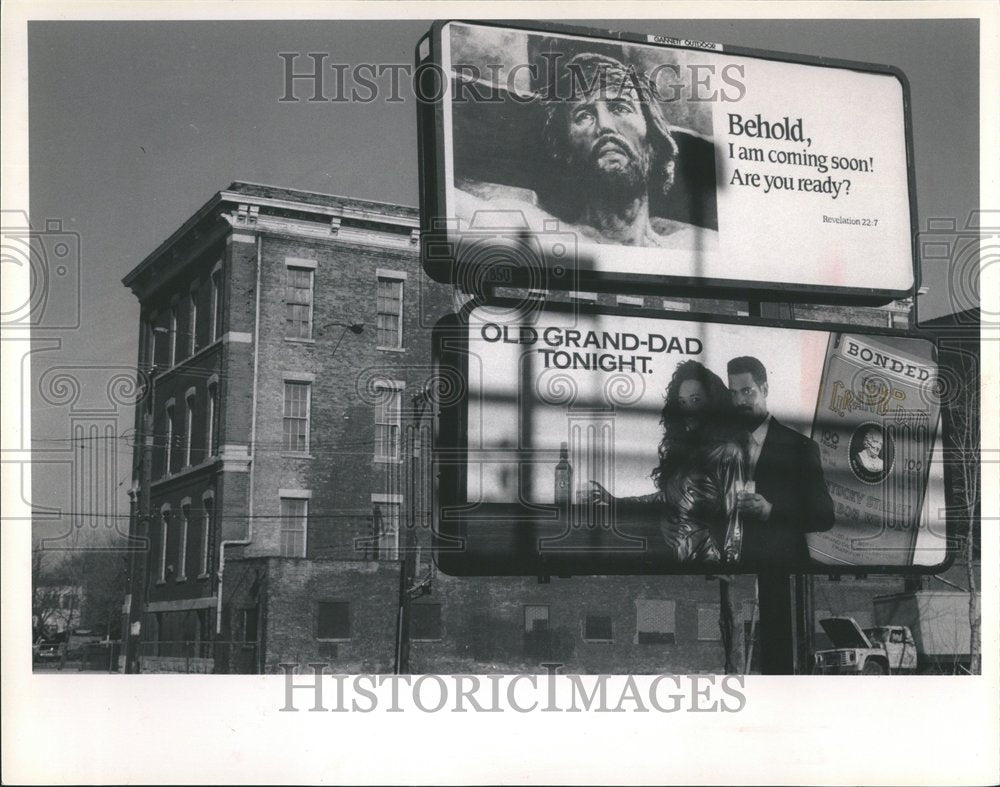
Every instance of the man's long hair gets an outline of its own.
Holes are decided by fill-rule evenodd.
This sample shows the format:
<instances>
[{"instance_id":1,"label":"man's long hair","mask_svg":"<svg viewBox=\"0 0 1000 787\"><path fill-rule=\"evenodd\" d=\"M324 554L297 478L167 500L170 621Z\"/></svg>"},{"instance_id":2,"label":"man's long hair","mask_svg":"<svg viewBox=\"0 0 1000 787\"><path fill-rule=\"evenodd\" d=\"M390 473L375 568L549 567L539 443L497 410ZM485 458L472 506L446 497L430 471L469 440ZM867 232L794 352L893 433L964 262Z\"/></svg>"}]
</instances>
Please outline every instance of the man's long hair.
<instances>
[{"instance_id":1,"label":"man's long hair","mask_svg":"<svg viewBox=\"0 0 1000 787\"><path fill-rule=\"evenodd\" d=\"M574 92L584 85L589 88L607 87L636 91L647 127L647 138L652 150L650 175L650 183L666 195L673 186L678 148L661 110L648 77L610 55L593 52L582 52L563 63L556 58L557 76L550 87L551 93L544 98L545 116L543 135L544 146L550 160L557 164L565 163L568 153L568 117ZM552 184L552 192L545 201L548 208L564 220L573 221L581 211L584 195L562 178L554 178Z\"/></svg>"},{"instance_id":2,"label":"man's long hair","mask_svg":"<svg viewBox=\"0 0 1000 787\"><path fill-rule=\"evenodd\" d=\"M660 491L677 468L691 452L722 442L737 442L739 432L735 422L735 414L728 388L721 378L697 361L687 360L678 365L667 387L665 401L661 413L660 423L663 428L663 435L658 448L659 462L650 475ZM680 384L693 379L701 384L706 393L707 401L705 408L697 414L698 426L690 432L686 427L686 419L691 415L683 413L679 401Z\"/></svg>"}]
</instances>

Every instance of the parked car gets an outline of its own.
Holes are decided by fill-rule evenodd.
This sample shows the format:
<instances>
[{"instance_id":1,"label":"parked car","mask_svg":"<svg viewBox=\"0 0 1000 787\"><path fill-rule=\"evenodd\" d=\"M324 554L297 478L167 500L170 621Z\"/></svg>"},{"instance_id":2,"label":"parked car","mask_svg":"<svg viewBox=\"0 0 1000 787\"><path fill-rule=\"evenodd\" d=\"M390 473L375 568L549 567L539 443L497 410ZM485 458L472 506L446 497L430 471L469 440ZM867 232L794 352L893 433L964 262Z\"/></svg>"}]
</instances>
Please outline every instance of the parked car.
<instances>
[{"instance_id":1,"label":"parked car","mask_svg":"<svg viewBox=\"0 0 1000 787\"><path fill-rule=\"evenodd\" d=\"M60 651L61 643L57 641L39 639L33 645L33 662L47 662L58 661L60 658Z\"/></svg>"}]
</instances>

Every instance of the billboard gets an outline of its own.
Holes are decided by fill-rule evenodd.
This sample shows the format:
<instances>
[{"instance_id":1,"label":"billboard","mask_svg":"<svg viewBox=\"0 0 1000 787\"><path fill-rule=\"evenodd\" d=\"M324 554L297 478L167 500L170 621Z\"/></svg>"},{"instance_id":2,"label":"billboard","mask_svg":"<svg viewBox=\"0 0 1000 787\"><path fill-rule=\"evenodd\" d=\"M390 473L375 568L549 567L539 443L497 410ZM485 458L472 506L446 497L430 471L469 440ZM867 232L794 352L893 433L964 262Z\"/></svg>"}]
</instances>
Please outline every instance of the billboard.
<instances>
[{"instance_id":1,"label":"billboard","mask_svg":"<svg viewBox=\"0 0 1000 787\"><path fill-rule=\"evenodd\" d=\"M753 573L763 570L824 573L911 572L939 568L949 556L936 350L927 340L891 333L717 319L581 306L500 301L471 307L438 323L435 344L439 373L453 395L440 408L434 447L437 478L436 558L442 571L459 574Z\"/></svg>"},{"instance_id":2,"label":"billboard","mask_svg":"<svg viewBox=\"0 0 1000 787\"><path fill-rule=\"evenodd\" d=\"M902 73L887 67L740 49L713 44L561 28L530 30L485 23L438 22L418 48L421 103L421 200L424 264L431 277L478 291L491 282L541 288L643 290L665 284L680 292L712 287L721 295L757 290L797 299L884 302L911 294L916 284L913 245L914 188L911 180L908 88Z\"/></svg>"}]
</instances>

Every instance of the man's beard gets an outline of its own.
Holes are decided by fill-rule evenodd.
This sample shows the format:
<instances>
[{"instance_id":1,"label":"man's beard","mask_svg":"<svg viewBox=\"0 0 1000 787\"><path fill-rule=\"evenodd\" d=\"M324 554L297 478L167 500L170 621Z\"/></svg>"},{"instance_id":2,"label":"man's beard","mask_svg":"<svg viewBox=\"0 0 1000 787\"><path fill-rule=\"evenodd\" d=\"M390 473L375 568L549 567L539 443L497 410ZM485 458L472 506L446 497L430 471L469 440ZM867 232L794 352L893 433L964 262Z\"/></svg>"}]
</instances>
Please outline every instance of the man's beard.
<instances>
[{"instance_id":1,"label":"man's beard","mask_svg":"<svg viewBox=\"0 0 1000 787\"><path fill-rule=\"evenodd\" d=\"M736 413L736 417L741 425L748 431L752 431L758 427L766 418L766 414L762 415L754 412L752 408L737 408Z\"/></svg>"},{"instance_id":2,"label":"man's beard","mask_svg":"<svg viewBox=\"0 0 1000 787\"><path fill-rule=\"evenodd\" d=\"M597 193L608 202L625 202L647 194L650 171L650 161L647 155L637 155L624 141L616 140L626 160L624 166L611 168L602 165L600 159L607 152L601 149L601 143L594 145L589 156L582 160L575 157L571 160L570 165L576 180L580 183L581 187L589 191L591 196Z\"/></svg>"}]
</instances>

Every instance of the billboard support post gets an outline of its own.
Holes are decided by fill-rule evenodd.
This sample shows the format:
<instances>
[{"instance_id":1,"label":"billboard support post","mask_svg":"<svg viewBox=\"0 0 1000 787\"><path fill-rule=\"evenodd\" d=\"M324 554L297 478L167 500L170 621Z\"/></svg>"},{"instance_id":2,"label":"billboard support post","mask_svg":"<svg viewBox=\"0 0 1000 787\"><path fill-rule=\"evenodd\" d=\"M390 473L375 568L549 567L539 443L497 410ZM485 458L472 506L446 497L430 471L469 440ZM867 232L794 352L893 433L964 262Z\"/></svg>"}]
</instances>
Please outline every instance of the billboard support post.
<instances>
[{"instance_id":1,"label":"billboard support post","mask_svg":"<svg viewBox=\"0 0 1000 787\"><path fill-rule=\"evenodd\" d=\"M813 650L814 617L813 610L813 576L800 574L794 576L796 636L796 656L797 660L796 669L797 673L804 674L811 671L811 661Z\"/></svg>"},{"instance_id":2,"label":"billboard support post","mask_svg":"<svg viewBox=\"0 0 1000 787\"><path fill-rule=\"evenodd\" d=\"M795 641L793 627L790 575L779 573L760 573L757 578L759 601L760 655L761 675L790 675L795 673Z\"/></svg>"},{"instance_id":3,"label":"billboard support post","mask_svg":"<svg viewBox=\"0 0 1000 787\"><path fill-rule=\"evenodd\" d=\"M761 673L765 675L787 675L796 673L796 660L801 673L805 665L801 651L797 654L796 647L805 647L801 617L806 613L807 603L804 592L803 575L794 575L795 611L794 620L792 600L793 577L786 574L759 574L757 579L759 596ZM749 300L747 315L758 318L762 316L762 305L760 300Z\"/></svg>"}]
</instances>

